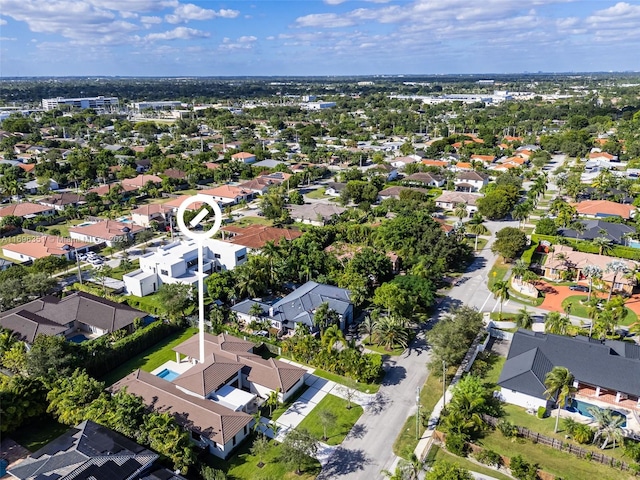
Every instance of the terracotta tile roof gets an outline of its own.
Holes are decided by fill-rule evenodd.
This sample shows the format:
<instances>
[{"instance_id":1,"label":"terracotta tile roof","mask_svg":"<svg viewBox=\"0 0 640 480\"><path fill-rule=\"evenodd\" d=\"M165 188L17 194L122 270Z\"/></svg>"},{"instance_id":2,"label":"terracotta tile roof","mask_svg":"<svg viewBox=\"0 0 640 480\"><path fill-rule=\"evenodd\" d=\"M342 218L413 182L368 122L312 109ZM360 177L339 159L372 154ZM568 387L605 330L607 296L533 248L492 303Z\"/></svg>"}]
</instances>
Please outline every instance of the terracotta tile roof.
<instances>
[{"instance_id":1,"label":"terracotta tile roof","mask_svg":"<svg viewBox=\"0 0 640 480\"><path fill-rule=\"evenodd\" d=\"M38 204L27 202L21 202L23 203L12 204L2 208L0 208L0 217L13 216L22 217L28 215L37 215L52 210L52 208Z\"/></svg>"},{"instance_id":2,"label":"terracotta tile roof","mask_svg":"<svg viewBox=\"0 0 640 480\"><path fill-rule=\"evenodd\" d=\"M149 217L153 215L162 214L171 209L171 207L167 208L166 204L149 204L147 205L143 205L131 211L131 214L135 214L142 215Z\"/></svg>"},{"instance_id":3,"label":"terracotta tile roof","mask_svg":"<svg viewBox=\"0 0 640 480\"><path fill-rule=\"evenodd\" d=\"M455 166L456 168L461 169L465 169L472 170L473 168L473 167L470 163L466 162L458 162Z\"/></svg>"},{"instance_id":4,"label":"terracotta tile roof","mask_svg":"<svg viewBox=\"0 0 640 480\"><path fill-rule=\"evenodd\" d=\"M230 232L236 234L231 238L227 239L228 242L254 249L261 249L270 241L277 245L283 240L290 241L301 236L302 232L292 229L285 229L261 225L253 225L248 227L235 227L231 226L223 228L224 231Z\"/></svg>"},{"instance_id":5,"label":"terracotta tile roof","mask_svg":"<svg viewBox=\"0 0 640 480\"><path fill-rule=\"evenodd\" d=\"M161 178L155 175L148 175L142 174L130 179L125 179L121 182L123 186L128 186L126 185L137 187L139 188L145 186L149 181L156 184L160 184L163 180Z\"/></svg>"},{"instance_id":6,"label":"terracotta tile roof","mask_svg":"<svg viewBox=\"0 0 640 480\"><path fill-rule=\"evenodd\" d=\"M166 169L163 173L164 175L170 178L177 179L185 179L187 176L186 172L176 168L168 168L170 169Z\"/></svg>"},{"instance_id":7,"label":"terracotta tile roof","mask_svg":"<svg viewBox=\"0 0 640 480\"><path fill-rule=\"evenodd\" d=\"M128 393L141 397L146 404L150 406L156 411L172 415L179 424L208 438L216 443L224 445L246 426L253 422L253 417L243 412L236 412L208 399L202 399L181 391L177 386L148 372L138 370L112 385L109 390L113 392L126 388Z\"/></svg>"},{"instance_id":8,"label":"terracotta tile roof","mask_svg":"<svg viewBox=\"0 0 640 480\"><path fill-rule=\"evenodd\" d=\"M122 184L117 182L115 183L107 184L92 188L92 189L88 190L88 193L95 193L100 196L104 196L109 194L109 192L117 185L122 186L121 193L137 191L138 187L128 184Z\"/></svg>"},{"instance_id":9,"label":"terracotta tile roof","mask_svg":"<svg viewBox=\"0 0 640 480\"><path fill-rule=\"evenodd\" d=\"M250 153L246 152L240 152L235 154L234 154L230 157L236 159L245 159L253 157L255 157L255 154Z\"/></svg>"},{"instance_id":10,"label":"terracotta tile roof","mask_svg":"<svg viewBox=\"0 0 640 480\"><path fill-rule=\"evenodd\" d=\"M521 156L527 159L532 155L533 155L533 152L529 150L523 149L525 150L520 150L516 152L516 156L517 155Z\"/></svg>"},{"instance_id":11,"label":"terracotta tile roof","mask_svg":"<svg viewBox=\"0 0 640 480\"><path fill-rule=\"evenodd\" d=\"M241 370L244 365L222 354L211 354L205 361L194 366L174 379L172 383L189 391L204 397L220 388L225 384Z\"/></svg>"},{"instance_id":12,"label":"terracotta tile roof","mask_svg":"<svg viewBox=\"0 0 640 480\"><path fill-rule=\"evenodd\" d=\"M637 210L635 206L628 204L621 204L606 200L586 200L573 205L576 209L578 214L594 216L603 215L616 215L626 219L630 219Z\"/></svg>"},{"instance_id":13,"label":"terracotta tile roof","mask_svg":"<svg viewBox=\"0 0 640 480\"><path fill-rule=\"evenodd\" d=\"M607 160L611 160L617 157L606 152L593 152L589 154L589 158L591 159L602 158L606 158Z\"/></svg>"},{"instance_id":14,"label":"terracotta tile roof","mask_svg":"<svg viewBox=\"0 0 640 480\"><path fill-rule=\"evenodd\" d=\"M228 185L223 185L212 189L202 190L197 193L218 197L233 199L237 198L238 196L251 195L254 193L244 188Z\"/></svg>"},{"instance_id":15,"label":"terracotta tile roof","mask_svg":"<svg viewBox=\"0 0 640 480\"><path fill-rule=\"evenodd\" d=\"M52 255L59 256L64 256L71 251L81 248L87 247L91 244L77 240L56 236L44 235L37 237L29 237L28 241L3 245L2 249L29 256L32 258L44 258Z\"/></svg>"},{"instance_id":16,"label":"terracotta tile roof","mask_svg":"<svg viewBox=\"0 0 640 480\"><path fill-rule=\"evenodd\" d=\"M402 191L416 191L424 194L428 194L428 190L421 188L414 188L399 186L394 186L380 191L378 194L381 197L399 197Z\"/></svg>"},{"instance_id":17,"label":"terracotta tile roof","mask_svg":"<svg viewBox=\"0 0 640 480\"><path fill-rule=\"evenodd\" d=\"M130 223L124 223L111 220L104 220L90 225L71 227L69 228L69 232L73 232L105 240L111 240L115 237L123 236L127 231L123 229L128 229L128 233L135 234L145 229L143 227Z\"/></svg>"},{"instance_id":18,"label":"terracotta tile roof","mask_svg":"<svg viewBox=\"0 0 640 480\"><path fill-rule=\"evenodd\" d=\"M495 156L491 155L484 155L474 154L470 156L471 160L479 160L485 162L491 163L495 161Z\"/></svg>"},{"instance_id":19,"label":"terracotta tile roof","mask_svg":"<svg viewBox=\"0 0 640 480\"><path fill-rule=\"evenodd\" d=\"M594 265L602 268L602 279L609 282L613 281L615 273L607 270L607 264L613 261L623 261L631 272L638 264L635 262L605 255L601 255L593 253L586 253L575 251L572 247L564 245L553 245L554 252L548 255L544 268L566 270L568 261L574 268L581 269L587 265ZM619 274L616 278L616 283L631 285L635 284L635 279L632 277L627 277ZM567 260L558 259L557 254L566 254Z\"/></svg>"},{"instance_id":20,"label":"terracotta tile roof","mask_svg":"<svg viewBox=\"0 0 640 480\"><path fill-rule=\"evenodd\" d=\"M204 164L208 169L213 170L218 169L221 167L220 164L212 162L207 162Z\"/></svg>"},{"instance_id":21,"label":"terracotta tile roof","mask_svg":"<svg viewBox=\"0 0 640 480\"><path fill-rule=\"evenodd\" d=\"M34 170L36 166L36 164L32 164L18 163L17 166L26 172L30 172Z\"/></svg>"},{"instance_id":22,"label":"terracotta tile roof","mask_svg":"<svg viewBox=\"0 0 640 480\"><path fill-rule=\"evenodd\" d=\"M191 195L182 195L172 199L162 204L162 207L167 210L177 209L186 199L191 197ZM187 210L197 210L204 204L201 202L194 202L188 206Z\"/></svg>"},{"instance_id":23,"label":"terracotta tile roof","mask_svg":"<svg viewBox=\"0 0 640 480\"><path fill-rule=\"evenodd\" d=\"M424 159L426 160L422 160L422 164L430 166L445 167L450 164L449 163L448 161L438 160L434 160Z\"/></svg>"}]
</instances>

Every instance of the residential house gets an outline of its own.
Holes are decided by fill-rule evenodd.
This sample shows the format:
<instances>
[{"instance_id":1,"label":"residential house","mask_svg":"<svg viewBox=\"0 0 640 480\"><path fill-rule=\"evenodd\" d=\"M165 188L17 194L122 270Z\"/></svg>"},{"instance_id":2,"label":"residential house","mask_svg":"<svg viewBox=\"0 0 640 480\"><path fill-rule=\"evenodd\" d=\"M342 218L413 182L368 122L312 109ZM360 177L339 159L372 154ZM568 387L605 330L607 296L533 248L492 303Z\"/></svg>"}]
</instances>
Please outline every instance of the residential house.
<instances>
[{"instance_id":1,"label":"residential house","mask_svg":"<svg viewBox=\"0 0 640 480\"><path fill-rule=\"evenodd\" d=\"M192 197L191 195L181 195L162 204L163 208L168 212L177 212L177 210L184 201ZM191 211L197 211L203 206L204 202L193 202L188 205L186 210Z\"/></svg>"},{"instance_id":2,"label":"residential house","mask_svg":"<svg viewBox=\"0 0 640 480\"><path fill-rule=\"evenodd\" d=\"M407 165L420 162L420 158L415 156L402 156L391 159L389 163L391 166L400 170L404 169Z\"/></svg>"},{"instance_id":3,"label":"residential house","mask_svg":"<svg viewBox=\"0 0 640 480\"><path fill-rule=\"evenodd\" d=\"M473 166L471 163L467 162L458 162L450 168L453 170L458 172L473 171Z\"/></svg>"},{"instance_id":4,"label":"residential house","mask_svg":"<svg viewBox=\"0 0 640 480\"><path fill-rule=\"evenodd\" d=\"M237 313L238 317L246 322L251 322L253 318L249 313L253 304L257 303L263 310L263 318L269 321L273 327L283 331L294 330L298 324L306 325L311 331L318 331L313 320L316 308L326 301L330 308L339 315L339 325L341 329L352 323L354 306L350 299L350 294L349 290L309 281L280 300L271 305L249 299L243 301L233 306L231 310Z\"/></svg>"},{"instance_id":5,"label":"residential house","mask_svg":"<svg viewBox=\"0 0 640 480\"><path fill-rule=\"evenodd\" d=\"M629 271L634 271L638 265L635 261L621 259L604 255L574 251L572 247L564 245L554 245L553 250L553 254L548 255L546 263L544 265L544 277L553 280L558 280L564 278L563 272L569 271L575 273L570 276L578 282L587 284L588 280L586 276L582 273L582 269L588 265L594 265L600 267L603 273L601 279L606 285L609 290L614 280L613 291L620 291L630 294L637 282L634 278L608 271L607 266L611 261L620 261L626 264Z\"/></svg>"},{"instance_id":6,"label":"residential house","mask_svg":"<svg viewBox=\"0 0 640 480\"><path fill-rule=\"evenodd\" d=\"M392 181L398 178L399 174L399 169L389 164L378 164L372 166L366 170L366 174L372 177L377 176L381 176L387 181Z\"/></svg>"},{"instance_id":7,"label":"residential house","mask_svg":"<svg viewBox=\"0 0 640 480\"><path fill-rule=\"evenodd\" d=\"M68 338L80 333L87 333L95 336L99 336L123 329L131 333L135 318L144 318L149 316L144 312L133 308L125 304L117 303L97 296L82 292L74 292L67 296L62 298L51 296L45 296L15 308L0 313L0 326L16 333L21 340L32 344L38 334L64 336Z\"/></svg>"},{"instance_id":8,"label":"residential house","mask_svg":"<svg viewBox=\"0 0 640 480\"><path fill-rule=\"evenodd\" d=\"M477 211L477 200L484 195L477 193L456 192L450 191L444 191L435 201L436 207L446 210L452 210L460 203L465 205L470 215Z\"/></svg>"},{"instance_id":9,"label":"residential house","mask_svg":"<svg viewBox=\"0 0 640 480\"><path fill-rule=\"evenodd\" d=\"M104 243L108 246L113 246L114 243L120 242L124 242L132 240L136 234L144 230L141 226L130 223L125 223L112 220L106 220L97 222L86 222L68 229L72 239L98 244Z\"/></svg>"},{"instance_id":10,"label":"residential house","mask_svg":"<svg viewBox=\"0 0 640 480\"><path fill-rule=\"evenodd\" d=\"M339 197L344 189L345 189L347 184L346 183L336 182L329 182L325 190L325 194L334 197Z\"/></svg>"},{"instance_id":11,"label":"residential house","mask_svg":"<svg viewBox=\"0 0 640 480\"><path fill-rule=\"evenodd\" d=\"M548 406L546 395L545 376L556 366L567 368L574 376L574 386L577 390L575 399L585 401L598 401L615 410L616 407L634 410L640 408L640 376L636 375L640 367L640 346L632 343L614 340L598 340L582 336L573 337L541 333L520 329L513 334L507 358L497 383L501 388L500 396L507 402L526 408L535 409Z\"/></svg>"},{"instance_id":12,"label":"residential house","mask_svg":"<svg viewBox=\"0 0 640 480\"><path fill-rule=\"evenodd\" d=\"M196 286L199 278L198 265L198 243L193 240L186 240L159 247L155 252L146 253L139 258L140 268L122 276L127 290L130 294L141 297L154 293L165 283L169 284L178 283ZM203 275L207 276L211 273L223 270L231 270L246 261L247 251L245 247L213 239L207 239L203 247Z\"/></svg>"},{"instance_id":13,"label":"residential house","mask_svg":"<svg viewBox=\"0 0 640 480\"><path fill-rule=\"evenodd\" d=\"M457 191L470 192L476 192L489 183L489 176L486 174L474 171L470 171L468 172L462 172L458 173L456 178L454 181L455 188Z\"/></svg>"},{"instance_id":14,"label":"residential house","mask_svg":"<svg viewBox=\"0 0 640 480\"><path fill-rule=\"evenodd\" d=\"M40 215L45 216L53 215L55 211L53 207L27 202L21 202L23 203L11 204L1 208L0 209L0 218L11 216L21 217L26 219L33 218Z\"/></svg>"},{"instance_id":15,"label":"residential house","mask_svg":"<svg viewBox=\"0 0 640 480\"><path fill-rule=\"evenodd\" d=\"M245 227L238 227L231 225L222 228L223 240L238 245L246 247L249 252L262 249L268 242L273 242L276 246L285 241L290 241L301 236L302 232L298 230L272 227L264 225L253 225Z\"/></svg>"},{"instance_id":16,"label":"residential house","mask_svg":"<svg viewBox=\"0 0 640 480\"><path fill-rule=\"evenodd\" d=\"M63 258L67 260L74 260L77 253L85 252L89 250L91 244L59 236L44 235L32 237L25 237L23 241L19 241L15 243L9 243L2 246L3 256L22 262L30 261L51 256L55 256ZM18 241L23 237L18 237Z\"/></svg>"},{"instance_id":17,"label":"residential house","mask_svg":"<svg viewBox=\"0 0 640 480\"><path fill-rule=\"evenodd\" d=\"M152 222L156 222L162 225L166 222L173 209L173 208L164 204L149 204L147 205L143 205L132 210L131 215L132 222L137 225L147 228L151 226Z\"/></svg>"},{"instance_id":18,"label":"residential house","mask_svg":"<svg viewBox=\"0 0 640 480\"><path fill-rule=\"evenodd\" d=\"M290 209L290 216L294 221L317 226L323 226L330 222L334 216L339 216L348 209L334 205L318 203L314 204L310 204L291 206Z\"/></svg>"},{"instance_id":19,"label":"residential house","mask_svg":"<svg viewBox=\"0 0 640 480\"><path fill-rule=\"evenodd\" d=\"M600 152L591 152L589 155L589 160L609 162L618 162L619 160L618 156L617 155L613 155L606 152Z\"/></svg>"},{"instance_id":20,"label":"residential house","mask_svg":"<svg viewBox=\"0 0 640 480\"><path fill-rule=\"evenodd\" d=\"M444 186L446 180L444 176L427 172L418 172L405 177L403 180L403 183L414 185L423 185L431 187L436 187L438 188Z\"/></svg>"},{"instance_id":21,"label":"residential house","mask_svg":"<svg viewBox=\"0 0 640 480\"><path fill-rule=\"evenodd\" d=\"M245 188L229 185L223 185L218 187L199 191L200 194L206 195L210 196L224 207L238 204L243 201L247 201L248 202L252 200L254 196L254 192Z\"/></svg>"},{"instance_id":22,"label":"residential house","mask_svg":"<svg viewBox=\"0 0 640 480\"><path fill-rule=\"evenodd\" d=\"M584 226L584 232L579 232L569 227L559 229L559 234L564 237L581 239L582 240L592 240L598 237L604 237L616 244L623 245L627 244L629 239L637 230L624 224L593 219L595 220L582 220L578 221Z\"/></svg>"},{"instance_id":23,"label":"residential house","mask_svg":"<svg viewBox=\"0 0 640 480\"><path fill-rule=\"evenodd\" d=\"M573 205L576 209L577 213L584 216L598 218L618 216L626 220L628 220L634 217L637 211L635 206L628 204L621 204L606 200L586 200Z\"/></svg>"},{"instance_id":24,"label":"residential house","mask_svg":"<svg viewBox=\"0 0 640 480\"><path fill-rule=\"evenodd\" d=\"M291 174L280 172L275 172L273 173L259 176L253 179L239 185L240 188L251 191L257 194L261 195L267 192L269 188L275 185L280 185L291 177Z\"/></svg>"},{"instance_id":25,"label":"residential house","mask_svg":"<svg viewBox=\"0 0 640 480\"><path fill-rule=\"evenodd\" d=\"M40 204L54 209L57 211L62 211L68 207L77 207L85 203L85 198L83 195L71 192L64 192L52 195L43 199L39 200Z\"/></svg>"},{"instance_id":26,"label":"residential house","mask_svg":"<svg viewBox=\"0 0 640 480\"><path fill-rule=\"evenodd\" d=\"M123 179L120 183L124 186L130 186L139 189L145 186L149 182L157 185L161 184L162 180L161 178L155 175L141 174L133 178L127 179Z\"/></svg>"},{"instance_id":27,"label":"residential house","mask_svg":"<svg viewBox=\"0 0 640 480\"><path fill-rule=\"evenodd\" d=\"M180 373L171 380L144 371L138 370L109 387L113 393L125 388L128 392L141 397L145 403L156 411L167 412L180 424L191 431L191 440L217 457L227 458L252 431L254 419L248 412L253 412L259 404L273 392L277 392L281 402L291 398L304 383L306 370L275 359L266 360L253 352L253 343L223 333L216 336L204 333L204 361L200 362L199 337L194 336L174 348L177 362L171 362Z\"/></svg>"},{"instance_id":28,"label":"residential house","mask_svg":"<svg viewBox=\"0 0 640 480\"><path fill-rule=\"evenodd\" d=\"M250 164L256 162L256 157L254 154L246 152L240 152L232 155L231 154L231 159L232 161L241 162L246 164Z\"/></svg>"},{"instance_id":29,"label":"residential house","mask_svg":"<svg viewBox=\"0 0 640 480\"><path fill-rule=\"evenodd\" d=\"M384 200L392 198L396 199L400 199L400 193L403 191L412 191L419 192L426 195L428 194L428 190L421 188L414 188L399 186L393 186L378 192L378 197L380 200Z\"/></svg>"},{"instance_id":30,"label":"residential house","mask_svg":"<svg viewBox=\"0 0 640 480\"><path fill-rule=\"evenodd\" d=\"M486 155L472 154L470 157L471 162L482 162L482 164L486 166L491 164L495 162L496 158L495 156L491 155Z\"/></svg>"},{"instance_id":31,"label":"residential house","mask_svg":"<svg viewBox=\"0 0 640 480\"><path fill-rule=\"evenodd\" d=\"M147 479L162 480L187 480L182 476L162 467L153 465L159 455L116 432L89 420L85 420L52 441L9 469L8 476L21 480L33 480L56 479L60 480L81 479L139 480Z\"/></svg>"},{"instance_id":32,"label":"residential house","mask_svg":"<svg viewBox=\"0 0 640 480\"><path fill-rule=\"evenodd\" d=\"M117 182L113 183L105 184L89 189L87 193L94 193L102 197L108 196L111 192L113 190L119 191L123 197L129 197L136 194L138 187L130 184L124 184Z\"/></svg>"},{"instance_id":33,"label":"residential house","mask_svg":"<svg viewBox=\"0 0 640 480\"><path fill-rule=\"evenodd\" d=\"M421 162L423 165L442 168L446 168L450 165L448 161L442 160L425 159Z\"/></svg>"},{"instance_id":34,"label":"residential house","mask_svg":"<svg viewBox=\"0 0 640 480\"><path fill-rule=\"evenodd\" d=\"M253 167L260 168L273 169L279 166L280 165L286 165L286 163L281 161L270 159L265 159L254 164Z\"/></svg>"},{"instance_id":35,"label":"residential house","mask_svg":"<svg viewBox=\"0 0 640 480\"><path fill-rule=\"evenodd\" d=\"M32 180L24 183L23 187L25 192L31 194L36 194L41 188L45 188L53 191L59 189L59 183L52 179L50 179L46 185L41 185L38 180Z\"/></svg>"}]
</instances>

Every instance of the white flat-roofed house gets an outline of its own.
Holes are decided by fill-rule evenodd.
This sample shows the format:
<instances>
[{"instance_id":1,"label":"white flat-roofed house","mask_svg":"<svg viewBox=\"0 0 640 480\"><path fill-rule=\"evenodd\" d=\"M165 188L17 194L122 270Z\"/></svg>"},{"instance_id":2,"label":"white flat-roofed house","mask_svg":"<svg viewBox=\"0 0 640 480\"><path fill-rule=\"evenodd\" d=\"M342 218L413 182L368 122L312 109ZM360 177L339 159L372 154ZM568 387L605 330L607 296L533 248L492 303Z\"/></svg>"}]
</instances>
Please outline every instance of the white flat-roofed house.
<instances>
[{"instance_id":1,"label":"white flat-roofed house","mask_svg":"<svg viewBox=\"0 0 640 480\"><path fill-rule=\"evenodd\" d=\"M129 293L140 297L154 293L164 284L179 283L196 286L199 277L198 266L198 244L193 240L174 242L174 243L160 247L154 252L150 252L140 257L140 268L123 276L123 280ZM247 257L246 247L208 238L203 249L203 272L206 277L211 273L223 270L230 270L245 262Z\"/></svg>"}]
</instances>

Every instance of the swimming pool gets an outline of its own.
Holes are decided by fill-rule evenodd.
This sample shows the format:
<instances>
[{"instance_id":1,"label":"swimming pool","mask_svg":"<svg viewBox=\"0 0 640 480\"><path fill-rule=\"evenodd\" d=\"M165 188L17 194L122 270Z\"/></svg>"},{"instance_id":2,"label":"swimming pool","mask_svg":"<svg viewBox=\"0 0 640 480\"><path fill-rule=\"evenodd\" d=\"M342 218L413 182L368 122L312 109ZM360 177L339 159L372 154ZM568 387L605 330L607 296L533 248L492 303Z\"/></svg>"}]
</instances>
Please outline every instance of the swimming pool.
<instances>
[{"instance_id":1,"label":"swimming pool","mask_svg":"<svg viewBox=\"0 0 640 480\"><path fill-rule=\"evenodd\" d=\"M180 374L171 370L167 369L163 369L162 371L156 374L156 376L157 376L164 379L168 381L171 381L179 376Z\"/></svg>"},{"instance_id":2,"label":"swimming pool","mask_svg":"<svg viewBox=\"0 0 640 480\"><path fill-rule=\"evenodd\" d=\"M88 340L88 339L85 335L81 334L77 334L72 337L71 336L68 340L74 343L78 343L78 344Z\"/></svg>"},{"instance_id":3,"label":"swimming pool","mask_svg":"<svg viewBox=\"0 0 640 480\"><path fill-rule=\"evenodd\" d=\"M124 223L132 223L132 220L127 217L123 216L116 219L117 222Z\"/></svg>"},{"instance_id":4,"label":"swimming pool","mask_svg":"<svg viewBox=\"0 0 640 480\"><path fill-rule=\"evenodd\" d=\"M95 224L92 222L84 222L82 223L77 225L77 227L84 227Z\"/></svg>"},{"instance_id":5,"label":"swimming pool","mask_svg":"<svg viewBox=\"0 0 640 480\"><path fill-rule=\"evenodd\" d=\"M589 418L594 418L592 414L587 410L590 408L596 408L600 410L604 410L602 408L579 400L573 400L571 404L567 405L565 408L566 410L574 413L578 413ZM624 424L621 425L622 428L626 427L626 416L620 412L610 409L613 411L613 415L621 417L625 420Z\"/></svg>"}]
</instances>

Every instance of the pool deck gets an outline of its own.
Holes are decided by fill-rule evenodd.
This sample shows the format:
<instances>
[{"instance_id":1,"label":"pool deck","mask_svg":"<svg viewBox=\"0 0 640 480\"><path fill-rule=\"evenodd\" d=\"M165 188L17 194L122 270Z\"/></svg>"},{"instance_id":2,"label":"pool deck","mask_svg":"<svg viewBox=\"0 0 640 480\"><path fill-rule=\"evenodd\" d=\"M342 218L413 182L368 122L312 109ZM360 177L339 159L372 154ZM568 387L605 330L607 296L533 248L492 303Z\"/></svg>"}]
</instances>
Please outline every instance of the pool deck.
<instances>
[{"instance_id":1,"label":"pool deck","mask_svg":"<svg viewBox=\"0 0 640 480\"><path fill-rule=\"evenodd\" d=\"M154 376L166 369L170 370L179 374L182 374L195 365L185 361L178 363L174 361L167 361L159 367L155 369L151 372Z\"/></svg>"}]
</instances>

